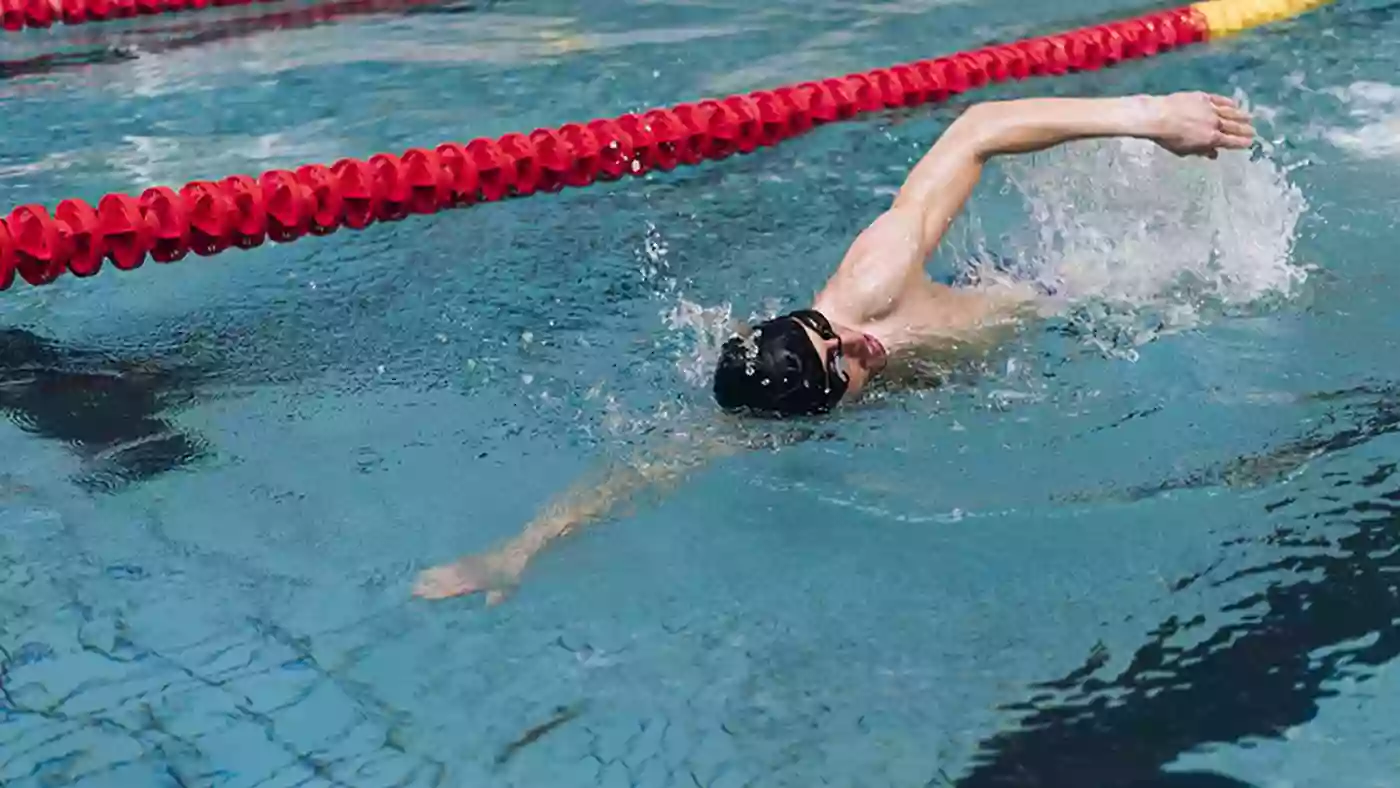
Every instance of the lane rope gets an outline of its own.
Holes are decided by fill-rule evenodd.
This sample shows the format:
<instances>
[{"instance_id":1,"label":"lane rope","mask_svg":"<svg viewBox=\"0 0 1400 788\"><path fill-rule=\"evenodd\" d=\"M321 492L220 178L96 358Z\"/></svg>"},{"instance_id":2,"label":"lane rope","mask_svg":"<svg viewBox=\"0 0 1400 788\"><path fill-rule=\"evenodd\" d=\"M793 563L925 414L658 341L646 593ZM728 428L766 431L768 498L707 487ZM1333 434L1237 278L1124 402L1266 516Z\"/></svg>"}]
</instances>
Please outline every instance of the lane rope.
<instances>
[{"instance_id":1,"label":"lane rope","mask_svg":"<svg viewBox=\"0 0 1400 788\"><path fill-rule=\"evenodd\" d=\"M457 207L570 188L748 153L809 131L812 127L872 112L939 101L989 83L1094 70L1238 32L1310 10L1329 0L1214 0L1199 4L1071 31L871 71L581 123L406 151L266 172L259 176L233 175L218 181L195 181L178 188L152 187L137 196L116 192L99 198L96 207L78 198L63 199L52 212L37 203L17 207L0 221L0 290L9 288L17 275L33 286L51 283L66 271L81 278L98 274L106 260L122 271L141 267L148 258L163 263L261 245L267 239L280 243Z\"/></svg>"},{"instance_id":2,"label":"lane rope","mask_svg":"<svg viewBox=\"0 0 1400 788\"><path fill-rule=\"evenodd\" d=\"M27 29L45 29L57 24L78 25L87 23L204 9L210 7L219 8L276 2L279 0L0 0L0 29L15 32Z\"/></svg>"},{"instance_id":3,"label":"lane rope","mask_svg":"<svg viewBox=\"0 0 1400 788\"><path fill-rule=\"evenodd\" d=\"M1205 20L1210 38L1220 38L1303 14L1333 1L1331 0L1212 0L1194 4L1190 8Z\"/></svg>"}]
</instances>

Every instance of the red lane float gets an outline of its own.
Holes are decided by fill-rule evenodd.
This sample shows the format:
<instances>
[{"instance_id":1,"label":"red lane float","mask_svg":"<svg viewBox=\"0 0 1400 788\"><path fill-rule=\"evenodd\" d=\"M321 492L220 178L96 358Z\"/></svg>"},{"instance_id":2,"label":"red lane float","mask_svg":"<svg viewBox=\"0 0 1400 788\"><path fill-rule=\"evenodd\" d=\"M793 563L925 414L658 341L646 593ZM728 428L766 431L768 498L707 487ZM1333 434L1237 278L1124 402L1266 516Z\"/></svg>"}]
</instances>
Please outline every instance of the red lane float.
<instances>
[{"instance_id":1,"label":"red lane float","mask_svg":"<svg viewBox=\"0 0 1400 788\"><path fill-rule=\"evenodd\" d=\"M261 13L198 19L122 29L122 36L159 37L159 40L141 40L142 51L159 52L233 38L268 30L302 29L342 18L363 15L396 13L440 4L445 0L332 0L324 2ZM105 46L111 43L110 34L93 32L83 36L75 34L67 40L74 46ZM245 4L269 5L277 0L246 0Z\"/></svg>"},{"instance_id":2,"label":"red lane float","mask_svg":"<svg viewBox=\"0 0 1400 788\"><path fill-rule=\"evenodd\" d=\"M939 101L991 82L1096 69L1204 40L1209 33L1203 16L1189 7L1104 25L830 79L548 129L390 154L267 172L256 178L238 174L219 181L196 181L177 189L156 186L138 196L108 194L93 207L79 199L64 200L52 214L40 205L22 205L0 220L0 289L8 288L17 274L32 285L49 284L66 270L80 277L96 274L105 259L123 271L140 267L147 258L163 263L262 244L266 239L284 243L308 235L317 235L488 201L557 190L752 152L824 124L879 110Z\"/></svg>"},{"instance_id":3,"label":"red lane float","mask_svg":"<svg viewBox=\"0 0 1400 788\"><path fill-rule=\"evenodd\" d=\"M332 0L313 5L266 13L211 17L184 22L125 28L119 34L123 40L130 38L137 43L143 54L156 54L229 41L264 31L305 29L344 18L362 15L400 13L441 4L444 0ZM51 53L21 59L0 61L0 72L10 76L50 73L62 69L79 68L82 64L69 59L70 52L60 57ZM77 50L87 48L108 49L112 43L111 31L85 34L72 33L64 37L65 46ZM252 0L261 6L270 0ZM4 9L6 0L0 0L0 12Z\"/></svg>"},{"instance_id":4,"label":"red lane float","mask_svg":"<svg viewBox=\"0 0 1400 788\"><path fill-rule=\"evenodd\" d=\"M229 7L274 2L278 0L57 0L0 0L0 27L9 31L18 31L28 28L48 28L57 23L68 25L202 9L208 7Z\"/></svg>"}]
</instances>

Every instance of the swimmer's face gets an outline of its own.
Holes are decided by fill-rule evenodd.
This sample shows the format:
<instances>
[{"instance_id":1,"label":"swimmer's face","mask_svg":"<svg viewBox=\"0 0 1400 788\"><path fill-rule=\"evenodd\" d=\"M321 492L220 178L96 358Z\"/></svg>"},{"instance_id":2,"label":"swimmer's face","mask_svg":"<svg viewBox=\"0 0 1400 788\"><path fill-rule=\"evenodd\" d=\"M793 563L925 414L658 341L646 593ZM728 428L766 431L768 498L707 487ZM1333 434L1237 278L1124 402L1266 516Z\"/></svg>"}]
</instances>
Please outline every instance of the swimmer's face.
<instances>
[{"instance_id":1,"label":"swimmer's face","mask_svg":"<svg viewBox=\"0 0 1400 788\"><path fill-rule=\"evenodd\" d=\"M833 325L818 313L811 311L801 311L793 314L793 318L804 328L818 355L826 366L827 375L843 377L847 382L844 400L851 400L860 393L872 376L881 371L887 365L887 353L882 344L870 335L841 326Z\"/></svg>"}]
</instances>

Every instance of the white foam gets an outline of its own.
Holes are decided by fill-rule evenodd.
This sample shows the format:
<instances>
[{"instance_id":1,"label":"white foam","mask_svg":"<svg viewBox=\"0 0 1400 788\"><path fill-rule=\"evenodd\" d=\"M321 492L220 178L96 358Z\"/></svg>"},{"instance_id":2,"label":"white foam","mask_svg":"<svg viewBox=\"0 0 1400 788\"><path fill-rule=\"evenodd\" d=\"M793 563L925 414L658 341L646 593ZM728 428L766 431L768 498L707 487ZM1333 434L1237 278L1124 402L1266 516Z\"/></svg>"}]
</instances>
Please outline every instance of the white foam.
<instances>
[{"instance_id":1,"label":"white foam","mask_svg":"<svg viewBox=\"0 0 1400 788\"><path fill-rule=\"evenodd\" d=\"M1307 206L1302 194L1271 161L1241 153L1222 154L1218 161L1181 160L1145 141L1121 140L1065 147L1049 155L1010 164L1007 171L1027 202L1032 226L1018 255L1041 278L1053 278L1066 296L1144 305L1174 299L1182 287L1229 304L1250 303L1272 294L1288 295L1305 277L1305 269L1292 261L1297 224Z\"/></svg>"},{"instance_id":2,"label":"white foam","mask_svg":"<svg viewBox=\"0 0 1400 788\"><path fill-rule=\"evenodd\" d=\"M1218 160L1180 159L1145 140L1112 140L1066 146L1038 156L1007 162L1006 173L1029 209L1027 227L1013 234L1009 253L1020 276L1053 284L1063 304L1111 326L1118 336L1132 323L1128 344L1140 344L1161 333L1195 325L1215 311L1229 311L1293 295L1306 278L1307 268L1293 259L1298 223L1308 206L1300 190L1288 181L1286 171L1266 157L1242 152L1222 153Z\"/></svg>"},{"instance_id":3,"label":"white foam","mask_svg":"<svg viewBox=\"0 0 1400 788\"><path fill-rule=\"evenodd\" d=\"M682 349L676 355L677 368L684 380L692 386L708 386L713 367L718 363L720 349L732 332L732 315L729 303L707 307L680 297L672 308L666 311L663 316L668 330L686 335Z\"/></svg>"},{"instance_id":4,"label":"white foam","mask_svg":"<svg viewBox=\"0 0 1400 788\"><path fill-rule=\"evenodd\" d=\"M1400 87L1386 83L1367 81L1357 81L1345 87L1332 88L1324 91L1342 102L1349 117L1355 121L1355 125L1325 127L1320 130L1320 136L1332 145L1365 158L1400 158Z\"/></svg>"}]
</instances>

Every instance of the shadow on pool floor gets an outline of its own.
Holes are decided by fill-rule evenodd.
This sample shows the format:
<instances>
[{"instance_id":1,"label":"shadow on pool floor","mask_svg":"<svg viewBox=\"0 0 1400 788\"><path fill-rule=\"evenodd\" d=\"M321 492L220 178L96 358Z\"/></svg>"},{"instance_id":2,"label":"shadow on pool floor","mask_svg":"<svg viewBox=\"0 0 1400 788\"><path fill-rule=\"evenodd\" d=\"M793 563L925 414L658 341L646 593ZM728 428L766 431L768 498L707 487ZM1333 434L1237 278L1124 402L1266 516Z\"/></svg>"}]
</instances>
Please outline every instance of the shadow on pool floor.
<instances>
[{"instance_id":1,"label":"shadow on pool floor","mask_svg":"<svg viewBox=\"0 0 1400 788\"><path fill-rule=\"evenodd\" d=\"M1265 505L1266 518L1294 509L1295 513L1262 536L1226 542L1227 551L1253 543L1284 551L1282 556L1212 582L1219 587L1247 578L1270 577L1268 587L1228 605L1223 612L1245 619L1220 628L1188 649L1172 644L1177 635L1205 626L1205 616L1163 621L1117 677L1096 676L1109 659L1097 648L1081 668L1059 679L1031 686L1033 697L1007 709L1024 714L1017 729L1000 732L984 742L976 765L955 784L963 788L1093 786L1100 788L1210 788L1249 785L1218 774L1161 771L1165 766L1203 745L1239 743L1252 738L1275 739L1317 717L1321 700L1335 693L1325 685L1348 674L1363 682L1367 671L1400 658L1400 564L1400 482L1396 463L1386 462L1358 471L1329 470L1296 479L1282 498ZM1277 471L1356 447L1400 429L1400 394L1388 386L1322 396L1318 400L1335 404L1324 427L1247 462ZM1203 579L1209 570L1173 584L1177 592ZM1229 475L1220 470L1202 476L1224 484Z\"/></svg>"},{"instance_id":2,"label":"shadow on pool floor","mask_svg":"<svg viewBox=\"0 0 1400 788\"><path fill-rule=\"evenodd\" d=\"M200 370L155 359L129 359L96 349L62 345L24 329L0 328L0 410L25 432L64 444L83 460L83 469L72 481L91 491L111 491L182 467L205 455L205 442L200 438L181 431L162 416L163 411L191 400L201 376Z\"/></svg>"}]
</instances>

